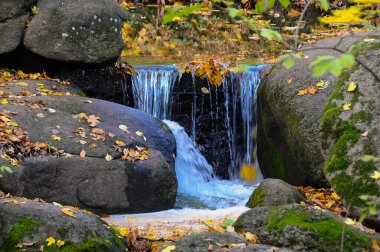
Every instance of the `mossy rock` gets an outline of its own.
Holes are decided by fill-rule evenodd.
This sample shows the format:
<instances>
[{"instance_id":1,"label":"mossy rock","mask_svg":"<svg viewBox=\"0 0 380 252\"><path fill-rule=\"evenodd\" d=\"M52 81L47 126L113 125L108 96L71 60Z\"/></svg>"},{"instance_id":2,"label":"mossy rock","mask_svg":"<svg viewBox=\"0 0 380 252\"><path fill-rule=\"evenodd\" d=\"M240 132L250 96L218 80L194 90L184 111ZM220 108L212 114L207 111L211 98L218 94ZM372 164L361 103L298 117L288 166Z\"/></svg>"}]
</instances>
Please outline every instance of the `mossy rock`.
<instances>
[{"instance_id":1,"label":"mossy rock","mask_svg":"<svg viewBox=\"0 0 380 252\"><path fill-rule=\"evenodd\" d=\"M299 203L306 200L299 191L294 188L294 187L279 179L270 179L270 178L262 181L259 187L255 189L249 200L245 206L252 208L260 206L276 206L294 203Z\"/></svg>"},{"instance_id":2,"label":"mossy rock","mask_svg":"<svg viewBox=\"0 0 380 252\"><path fill-rule=\"evenodd\" d=\"M380 183L370 177L375 171L380 171L380 162L362 162L363 155L368 155L380 157L380 129L378 123L380 119L379 106L380 108L380 80L378 74L380 70L380 62L379 58L380 48L380 34L366 37L371 39L358 41L351 46L351 51L358 56L358 60L366 66L358 64L352 69L341 76L328 100L321 117L320 140L322 153L326 161L323 168L326 176L331 185L342 199L344 205L350 208L351 213L358 216L367 215L368 203L362 200L360 196L369 195L377 198L373 204L380 206ZM380 229L380 217L367 216L373 228ZM348 91L349 83L356 83L356 90ZM343 110L343 104L351 104L351 110ZM367 69L371 69L372 73Z\"/></svg>"},{"instance_id":3,"label":"mossy rock","mask_svg":"<svg viewBox=\"0 0 380 252\"><path fill-rule=\"evenodd\" d=\"M296 204L289 204L276 207L258 207L246 212L240 216L234 225L236 231L250 232L256 234L263 243L275 246L284 247L297 251L356 251L371 250L371 241L377 238L345 224L341 218L328 211L322 211L309 206Z\"/></svg>"},{"instance_id":4,"label":"mossy rock","mask_svg":"<svg viewBox=\"0 0 380 252\"><path fill-rule=\"evenodd\" d=\"M17 199L15 204L11 199L0 199L0 252L22 251L16 247L19 244L34 243L30 246L28 251L40 251L40 246L45 245L44 251L81 251L85 252L121 251L125 251L125 245L119 237L120 235L103 221L94 215L90 215L81 211L74 210L74 218L63 213L59 207L52 204L35 202L30 200L25 200ZM65 242L59 249L56 243L47 247L46 240L48 237L53 237L56 241L61 240Z\"/></svg>"},{"instance_id":5,"label":"mossy rock","mask_svg":"<svg viewBox=\"0 0 380 252\"><path fill-rule=\"evenodd\" d=\"M309 56L296 61L295 66L291 69L284 68L281 64L275 65L268 75L263 80L258 91L258 132L257 136L259 164L264 177L278 178L293 185L310 185L318 187L329 186L323 171L325 158L321 153L321 140L319 136L319 132L321 125L321 118L325 115L327 119L333 120L337 113L336 109L324 115L325 107L334 91L339 79L331 74L327 74L322 77L313 77L312 72L308 65L319 56L324 55L337 56L341 53L333 49L308 49L303 52L303 56ZM316 43L314 47L333 48L338 44L337 48L344 51L357 41L367 37L368 33L351 36L333 38L322 40ZM330 82L329 86L314 95L298 96L298 91L317 84L321 79ZM291 80L290 85L287 80Z\"/></svg>"}]
</instances>

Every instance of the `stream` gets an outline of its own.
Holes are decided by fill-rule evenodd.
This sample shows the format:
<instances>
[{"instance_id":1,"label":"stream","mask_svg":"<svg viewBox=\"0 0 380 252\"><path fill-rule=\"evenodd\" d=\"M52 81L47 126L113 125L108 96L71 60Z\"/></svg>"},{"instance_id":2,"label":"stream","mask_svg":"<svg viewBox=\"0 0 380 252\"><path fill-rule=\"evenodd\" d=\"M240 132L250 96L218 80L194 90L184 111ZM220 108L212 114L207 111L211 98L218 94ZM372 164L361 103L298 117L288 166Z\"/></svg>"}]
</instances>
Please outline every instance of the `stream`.
<instances>
[{"instance_id":1,"label":"stream","mask_svg":"<svg viewBox=\"0 0 380 252\"><path fill-rule=\"evenodd\" d=\"M205 221L217 222L230 218L235 219L242 213L248 210L245 205L253 191L263 178L253 153L255 147L255 143L252 136L256 122L254 116L256 100L256 91L260 81L259 67L251 67L245 72L233 74L229 80L223 80L223 84L225 100L223 105L227 111L225 121L228 133L231 163L229 168L230 180L219 179L215 174L213 166L209 164L198 148L194 140L195 128L195 116L193 119L192 136L188 135L183 127L176 122L170 120L171 102L171 93L178 78L178 72L175 66L139 66L135 67L138 72L133 78L134 107L163 120L173 133L176 139L177 151L175 168L178 182L178 189L176 203L174 209L151 213L113 215L104 219L108 222L119 227L132 228L138 228L140 232L153 233L155 237L163 237L168 236L167 232L198 232L206 229ZM239 171L241 163L255 163L257 178L254 184L248 184L239 178ZM246 149L243 153L239 153L234 149L237 140L234 135L236 131L234 120L238 120L242 122L245 139ZM231 86L234 93L230 94L227 85ZM242 111L239 119L237 111L238 108ZM240 93L245 95L240 97Z\"/></svg>"}]
</instances>

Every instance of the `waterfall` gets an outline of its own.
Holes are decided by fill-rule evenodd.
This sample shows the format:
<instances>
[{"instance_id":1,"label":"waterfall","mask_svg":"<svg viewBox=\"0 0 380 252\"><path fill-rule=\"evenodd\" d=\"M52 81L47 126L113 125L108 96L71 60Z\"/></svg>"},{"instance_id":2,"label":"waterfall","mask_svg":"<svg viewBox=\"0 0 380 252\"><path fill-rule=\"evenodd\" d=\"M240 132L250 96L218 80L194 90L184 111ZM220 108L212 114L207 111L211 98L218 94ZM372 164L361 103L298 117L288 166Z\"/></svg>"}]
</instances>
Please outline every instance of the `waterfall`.
<instances>
[{"instance_id":1,"label":"waterfall","mask_svg":"<svg viewBox=\"0 0 380 252\"><path fill-rule=\"evenodd\" d=\"M166 119L170 114L170 95L178 76L178 70L173 66L166 66L161 65L157 66L134 66L138 74L133 75L132 82L135 108L136 108L152 115L157 118Z\"/></svg>"},{"instance_id":2,"label":"waterfall","mask_svg":"<svg viewBox=\"0 0 380 252\"><path fill-rule=\"evenodd\" d=\"M252 66L244 71L235 73L231 72L229 78L223 78L222 86L218 87L208 84L211 122L214 132L218 132L220 127L214 129L214 125L223 113L225 125L221 127L226 131L226 140L228 137L229 161L228 174L231 179L239 180L240 170L243 164L255 165L259 182L262 178L256 158L255 151L256 144L254 136L256 121L255 115L256 107L256 92L260 82L260 69L264 66ZM191 111L186 112L191 114L191 127L186 128L191 134L191 139L186 135L184 129L173 122L167 122L177 140L178 154L176 161L182 168L177 171L180 192L200 195L212 191L209 187L205 188L204 182L208 182L208 186L216 181L212 167L195 146L197 137L197 109L203 109L202 100L202 94L196 93L195 73L192 71L192 87L185 86L186 94L192 94ZM170 119L171 107L178 104L171 104L173 87L177 83L178 71L175 66L158 65L154 66L134 66L138 73L133 76L132 86L135 108L142 110L160 119ZM223 95L218 99L218 95L213 97L211 92L214 88L217 95L219 89Z\"/></svg>"},{"instance_id":3,"label":"waterfall","mask_svg":"<svg viewBox=\"0 0 380 252\"><path fill-rule=\"evenodd\" d=\"M235 73L231 72L229 81L225 80L223 81L223 85L225 100L226 116L225 121L228 132L231 161L229 169L229 174L231 178L237 178L239 175L239 170L243 163L246 164L255 164L258 171L259 169L255 154L255 138L254 134L256 125L256 101L257 89L260 83L261 78L260 73L260 69L264 66L251 66L245 71ZM237 153L237 139L236 139L238 123L242 123L242 134L244 137L244 153Z\"/></svg>"},{"instance_id":4,"label":"waterfall","mask_svg":"<svg viewBox=\"0 0 380 252\"><path fill-rule=\"evenodd\" d=\"M236 205L244 205L247 201L252 192L253 188L252 186L247 186L236 180L222 180L215 178L212 167L206 160L195 146L192 141L183 128L178 123L166 120L163 120L171 130L175 137L177 145L177 154L175 167L178 184L178 193L188 195L198 198L203 203L203 207L210 208L212 209L230 207Z\"/></svg>"}]
</instances>

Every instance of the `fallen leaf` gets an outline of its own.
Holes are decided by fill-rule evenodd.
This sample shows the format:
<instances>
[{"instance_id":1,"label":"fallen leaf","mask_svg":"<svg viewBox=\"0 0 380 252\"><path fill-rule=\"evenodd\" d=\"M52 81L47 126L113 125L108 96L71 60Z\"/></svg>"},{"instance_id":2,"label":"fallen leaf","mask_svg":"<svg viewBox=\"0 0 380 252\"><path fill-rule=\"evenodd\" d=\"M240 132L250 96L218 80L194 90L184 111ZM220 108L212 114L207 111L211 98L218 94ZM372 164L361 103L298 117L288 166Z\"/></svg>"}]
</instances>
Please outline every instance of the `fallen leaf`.
<instances>
[{"instance_id":1,"label":"fallen leaf","mask_svg":"<svg viewBox=\"0 0 380 252\"><path fill-rule=\"evenodd\" d=\"M379 252L380 250L380 248L377 242L377 240L373 239L372 242L372 248L375 252Z\"/></svg>"},{"instance_id":2,"label":"fallen leaf","mask_svg":"<svg viewBox=\"0 0 380 252\"><path fill-rule=\"evenodd\" d=\"M15 84L18 86L28 86L28 83L24 82L19 82Z\"/></svg>"},{"instance_id":3,"label":"fallen leaf","mask_svg":"<svg viewBox=\"0 0 380 252\"><path fill-rule=\"evenodd\" d=\"M48 108L48 111L51 113L56 113L56 110L52 108Z\"/></svg>"},{"instance_id":4,"label":"fallen leaf","mask_svg":"<svg viewBox=\"0 0 380 252\"><path fill-rule=\"evenodd\" d=\"M51 138L56 141L60 141L61 139L62 138L56 135L51 135Z\"/></svg>"},{"instance_id":5,"label":"fallen leaf","mask_svg":"<svg viewBox=\"0 0 380 252\"><path fill-rule=\"evenodd\" d=\"M36 116L40 118L44 118L45 117L44 114L40 113L36 113L38 114Z\"/></svg>"},{"instance_id":6,"label":"fallen leaf","mask_svg":"<svg viewBox=\"0 0 380 252\"><path fill-rule=\"evenodd\" d=\"M249 232L245 233L245 235L246 241L247 239L249 243L257 243L257 239L256 235L253 234Z\"/></svg>"},{"instance_id":7,"label":"fallen leaf","mask_svg":"<svg viewBox=\"0 0 380 252\"><path fill-rule=\"evenodd\" d=\"M92 127L98 126L96 125L100 123L99 122L100 118L93 115L89 115L91 116L88 116L87 122L91 124L89 125Z\"/></svg>"},{"instance_id":8,"label":"fallen leaf","mask_svg":"<svg viewBox=\"0 0 380 252\"><path fill-rule=\"evenodd\" d=\"M5 99L1 100L0 103L3 105L9 104L9 101Z\"/></svg>"},{"instance_id":9,"label":"fallen leaf","mask_svg":"<svg viewBox=\"0 0 380 252\"><path fill-rule=\"evenodd\" d=\"M361 134L361 136L366 137L368 136L368 131L365 131L365 132Z\"/></svg>"},{"instance_id":10,"label":"fallen leaf","mask_svg":"<svg viewBox=\"0 0 380 252\"><path fill-rule=\"evenodd\" d=\"M105 157L106 161L111 161L113 159L111 155L107 154Z\"/></svg>"},{"instance_id":11,"label":"fallen leaf","mask_svg":"<svg viewBox=\"0 0 380 252\"><path fill-rule=\"evenodd\" d=\"M213 251L213 245L212 244L208 244L208 251Z\"/></svg>"},{"instance_id":12,"label":"fallen leaf","mask_svg":"<svg viewBox=\"0 0 380 252\"><path fill-rule=\"evenodd\" d=\"M346 111L351 109L351 103L345 103L343 106L343 110Z\"/></svg>"},{"instance_id":13,"label":"fallen leaf","mask_svg":"<svg viewBox=\"0 0 380 252\"><path fill-rule=\"evenodd\" d=\"M358 85L354 82L352 82L348 85L347 90L348 92L352 92L356 90L357 86Z\"/></svg>"},{"instance_id":14,"label":"fallen leaf","mask_svg":"<svg viewBox=\"0 0 380 252\"><path fill-rule=\"evenodd\" d=\"M202 87L201 89L202 93L207 94L209 94L209 90L205 87Z\"/></svg>"},{"instance_id":15,"label":"fallen leaf","mask_svg":"<svg viewBox=\"0 0 380 252\"><path fill-rule=\"evenodd\" d=\"M173 246L169 246L162 250L162 252L169 252L175 250L176 246L172 245Z\"/></svg>"},{"instance_id":16,"label":"fallen leaf","mask_svg":"<svg viewBox=\"0 0 380 252\"><path fill-rule=\"evenodd\" d=\"M125 142L124 142L120 140L116 140L115 143L117 146L121 146L122 147L126 145Z\"/></svg>"},{"instance_id":17,"label":"fallen leaf","mask_svg":"<svg viewBox=\"0 0 380 252\"><path fill-rule=\"evenodd\" d=\"M288 79L287 82L289 84L291 84L293 81L293 79Z\"/></svg>"},{"instance_id":18,"label":"fallen leaf","mask_svg":"<svg viewBox=\"0 0 380 252\"><path fill-rule=\"evenodd\" d=\"M380 179L380 172L378 171L374 171L373 175L369 176L372 178L376 180Z\"/></svg>"},{"instance_id":19,"label":"fallen leaf","mask_svg":"<svg viewBox=\"0 0 380 252\"><path fill-rule=\"evenodd\" d=\"M85 145L87 142L83 140L79 140L79 143L83 145Z\"/></svg>"},{"instance_id":20,"label":"fallen leaf","mask_svg":"<svg viewBox=\"0 0 380 252\"><path fill-rule=\"evenodd\" d=\"M302 89L304 90L299 90L297 95L299 96L303 96L307 94L308 93L308 89Z\"/></svg>"},{"instance_id":21,"label":"fallen leaf","mask_svg":"<svg viewBox=\"0 0 380 252\"><path fill-rule=\"evenodd\" d=\"M73 210L69 208L61 208L61 212L62 212L66 215L71 216L69 217L74 217L75 219L75 216Z\"/></svg>"},{"instance_id":22,"label":"fallen leaf","mask_svg":"<svg viewBox=\"0 0 380 252\"><path fill-rule=\"evenodd\" d=\"M314 87L310 87L309 89L308 87L308 93L312 95L315 95L318 91L318 89Z\"/></svg>"},{"instance_id":23,"label":"fallen leaf","mask_svg":"<svg viewBox=\"0 0 380 252\"><path fill-rule=\"evenodd\" d=\"M56 241L55 240L53 237L49 237L46 239L47 245L47 246L51 246L51 245L55 244Z\"/></svg>"},{"instance_id":24,"label":"fallen leaf","mask_svg":"<svg viewBox=\"0 0 380 252\"><path fill-rule=\"evenodd\" d=\"M130 133L127 126L125 125L119 125L119 129L120 129L125 132L129 134Z\"/></svg>"},{"instance_id":25,"label":"fallen leaf","mask_svg":"<svg viewBox=\"0 0 380 252\"><path fill-rule=\"evenodd\" d=\"M90 100L85 100L84 103L88 103L91 104L93 102Z\"/></svg>"},{"instance_id":26,"label":"fallen leaf","mask_svg":"<svg viewBox=\"0 0 380 252\"><path fill-rule=\"evenodd\" d=\"M344 222L348 225L354 225L356 222L350 218L346 218Z\"/></svg>"},{"instance_id":27,"label":"fallen leaf","mask_svg":"<svg viewBox=\"0 0 380 252\"><path fill-rule=\"evenodd\" d=\"M86 151L82 149L80 153L80 157L83 158L86 156Z\"/></svg>"},{"instance_id":28,"label":"fallen leaf","mask_svg":"<svg viewBox=\"0 0 380 252\"><path fill-rule=\"evenodd\" d=\"M288 14L288 16L293 18L296 17L300 16L301 14L302 13L298 11L293 9L289 9L287 16Z\"/></svg>"},{"instance_id":29,"label":"fallen leaf","mask_svg":"<svg viewBox=\"0 0 380 252\"><path fill-rule=\"evenodd\" d=\"M57 241L57 246L58 248L62 247L65 243L64 241L60 240Z\"/></svg>"},{"instance_id":30,"label":"fallen leaf","mask_svg":"<svg viewBox=\"0 0 380 252\"><path fill-rule=\"evenodd\" d=\"M22 96L27 96L31 95L31 92L27 90L23 90L21 93Z\"/></svg>"}]
</instances>

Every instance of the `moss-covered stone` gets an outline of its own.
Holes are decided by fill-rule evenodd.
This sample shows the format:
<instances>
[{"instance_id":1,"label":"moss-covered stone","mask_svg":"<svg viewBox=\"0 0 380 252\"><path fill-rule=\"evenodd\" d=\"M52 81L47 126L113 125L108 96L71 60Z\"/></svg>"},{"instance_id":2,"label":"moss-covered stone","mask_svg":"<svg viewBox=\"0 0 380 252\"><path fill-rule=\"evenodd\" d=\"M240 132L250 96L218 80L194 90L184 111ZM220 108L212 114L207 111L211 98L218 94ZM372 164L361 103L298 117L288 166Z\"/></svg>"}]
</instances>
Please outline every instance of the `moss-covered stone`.
<instances>
[{"instance_id":1,"label":"moss-covered stone","mask_svg":"<svg viewBox=\"0 0 380 252\"><path fill-rule=\"evenodd\" d=\"M263 197L267 196L266 195L261 189L262 188L257 188L250 197L246 205L248 207L252 208L260 205L263 201Z\"/></svg>"},{"instance_id":2,"label":"moss-covered stone","mask_svg":"<svg viewBox=\"0 0 380 252\"><path fill-rule=\"evenodd\" d=\"M14 251L15 247L18 243L22 242L23 238L27 237L28 238L32 238L34 233L37 231L38 227L42 225L42 222L33 219L28 217L22 217L14 224L4 239L2 248L0 248L0 251L8 252L9 251Z\"/></svg>"},{"instance_id":3,"label":"moss-covered stone","mask_svg":"<svg viewBox=\"0 0 380 252\"><path fill-rule=\"evenodd\" d=\"M332 212L318 210L311 206L295 204L290 204L274 207L258 207L244 213L237 220L234 225L236 231L250 232L256 234L262 243L275 246L288 248L297 251L323 251L327 252L344 251L362 251L371 249L371 242L374 237L350 226L344 223L342 218L335 216Z\"/></svg>"},{"instance_id":4,"label":"moss-covered stone","mask_svg":"<svg viewBox=\"0 0 380 252\"><path fill-rule=\"evenodd\" d=\"M313 233L316 239L309 241L305 241L306 246L308 244L312 246L311 249L317 249L320 251L327 249L330 251L339 251L340 245L341 243L343 246L343 251L353 251L359 247L363 249L371 249L371 240L363 234L332 218L314 218L317 214L310 212L298 212L294 209L286 210L275 209L270 212L267 228L270 231L283 230L287 227L294 227L298 228L306 233Z\"/></svg>"}]
</instances>

